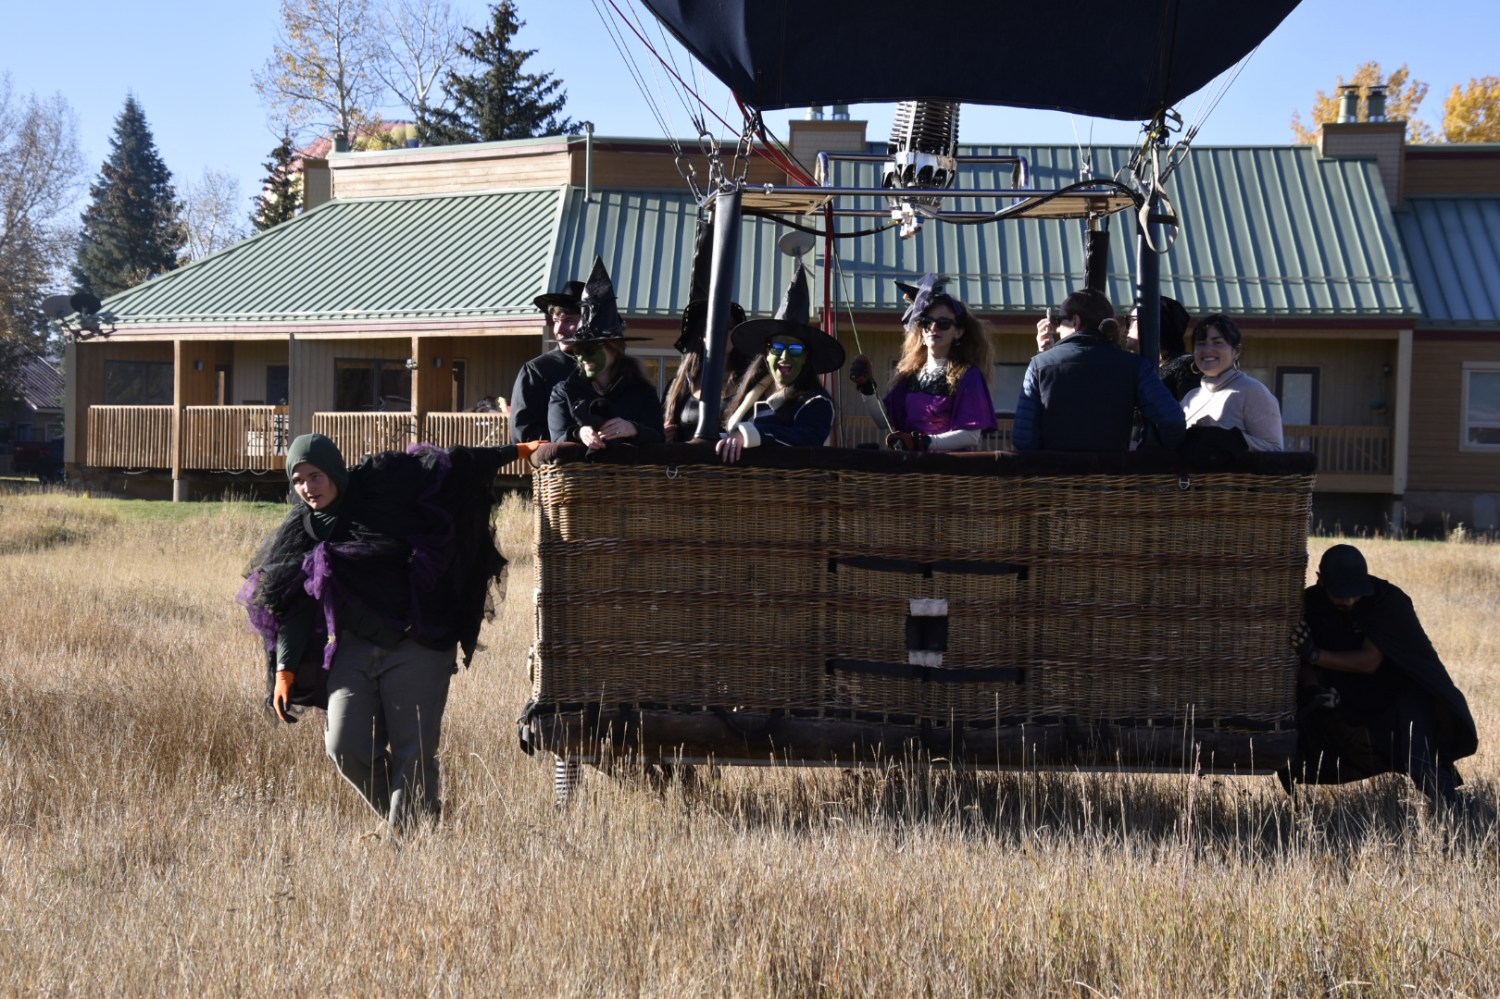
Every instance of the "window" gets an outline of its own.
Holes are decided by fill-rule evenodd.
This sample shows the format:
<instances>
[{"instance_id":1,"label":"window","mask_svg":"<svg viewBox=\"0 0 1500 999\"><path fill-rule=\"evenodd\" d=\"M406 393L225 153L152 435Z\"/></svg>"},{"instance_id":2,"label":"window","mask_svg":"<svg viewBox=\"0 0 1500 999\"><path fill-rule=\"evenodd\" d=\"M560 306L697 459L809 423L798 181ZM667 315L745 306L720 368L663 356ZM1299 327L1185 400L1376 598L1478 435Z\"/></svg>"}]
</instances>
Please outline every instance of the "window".
<instances>
[{"instance_id":1,"label":"window","mask_svg":"<svg viewBox=\"0 0 1500 999\"><path fill-rule=\"evenodd\" d=\"M335 359L335 411L344 412L375 411L410 411L411 373L404 360L366 359Z\"/></svg>"},{"instance_id":2,"label":"window","mask_svg":"<svg viewBox=\"0 0 1500 999\"><path fill-rule=\"evenodd\" d=\"M1318 424L1319 369L1315 367L1276 367L1275 392L1280 404L1283 424L1298 426Z\"/></svg>"},{"instance_id":3,"label":"window","mask_svg":"<svg viewBox=\"0 0 1500 999\"><path fill-rule=\"evenodd\" d=\"M266 386L265 403L272 405L287 405L289 401L289 365L268 365L266 369Z\"/></svg>"},{"instance_id":4,"label":"window","mask_svg":"<svg viewBox=\"0 0 1500 999\"><path fill-rule=\"evenodd\" d=\"M1465 362L1463 368L1463 383L1462 420L1460 446L1461 450L1500 451L1500 362Z\"/></svg>"},{"instance_id":5,"label":"window","mask_svg":"<svg viewBox=\"0 0 1500 999\"><path fill-rule=\"evenodd\" d=\"M644 349L628 351L627 356L632 357L639 363L643 375L648 383L656 387L658 398L662 397L675 376L681 357L675 350Z\"/></svg>"},{"instance_id":6,"label":"window","mask_svg":"<svg viewBox=\"0 0 1500 999\"><path fill-rule=\"evenodd\" d=\"M106 361L104 365L104 383L103 404L108 405L172 405L174 400L173 367L172 362Z\"/></svg>"},{"instance_id":7,"label":"window","mask_svg":"<svg viewBox=\"0 0 1500 999\"><path fill-rule=\"evenodd\" d=\"M994 367L991 389L992 403L1000 417L1006 419L1013 418L1016 405L1021 393L1024 377L1029 363L996 363Z\"/></svg>"}]
</instances>

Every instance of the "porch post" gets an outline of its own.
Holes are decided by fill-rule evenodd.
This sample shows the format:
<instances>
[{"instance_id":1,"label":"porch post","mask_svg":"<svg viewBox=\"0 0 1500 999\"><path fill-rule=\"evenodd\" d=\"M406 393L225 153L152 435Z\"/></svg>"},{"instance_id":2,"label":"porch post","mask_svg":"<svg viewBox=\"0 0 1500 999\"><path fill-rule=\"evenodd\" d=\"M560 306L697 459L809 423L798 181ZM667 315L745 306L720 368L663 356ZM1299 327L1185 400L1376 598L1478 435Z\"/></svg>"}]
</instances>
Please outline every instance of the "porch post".
<instances>
[{"instance_id":1,"label":"porch post","mask_svg":"<svg viewBox=\"0 0 1500 999\"><path fill-rule=\"evenodd\" d=\"M1414 335L1412 329L1402 329L1398 335L1394 373L1395 382L1394 419L1392 442L1392 491L1391 526L1398 536L1404 535L1404 494L1407 487L1409 460L1411 420L1411 379Z\"/></svg>"},{"instance_id":2,"label":"porch post","mask_svg":"<svg viewBox=\"0 0 1500 999\"><path fill-rule=\"evenodd\" d=\"M172 498L173 503L187 501L187 484L182 477L183 456L182 415L189 390L187 379L184 345L181 339L173 339L173 358L174 392L169 434L169 451L171 464Z\"/></svg>"},{"instance_id":3,"label":"porch post","mask_svg":"<svg viewBox=\"0 0 1500 999\"><path fill-rule=\"evenodd\" d=\"M708 306L708 321L706 333L706 348L703 366L699 423L694 436L694 441L713 441L718 439L723 381L728 354L729 310L736 281L738 251L740 238L742 191L737 187L731 190L718 192L713 203L714 238Z\"/></svg>"}]
</instances>

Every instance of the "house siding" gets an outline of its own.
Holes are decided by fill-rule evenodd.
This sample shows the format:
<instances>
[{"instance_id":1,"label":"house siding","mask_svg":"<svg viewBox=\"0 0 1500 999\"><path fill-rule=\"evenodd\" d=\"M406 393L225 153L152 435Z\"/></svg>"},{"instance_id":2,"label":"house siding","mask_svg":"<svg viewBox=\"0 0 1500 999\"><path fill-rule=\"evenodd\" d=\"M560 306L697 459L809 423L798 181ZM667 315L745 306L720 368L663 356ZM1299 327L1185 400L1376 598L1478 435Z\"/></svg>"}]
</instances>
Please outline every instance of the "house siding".
<instances>
[{"instance_id":1,"label":"house siding","mask_svg":"<svg viewBox=\"0 0 1500 999\"><path fill-rule=\"evenodd\" d=\"M1500 334L1493 340L1445 340L1426 335L1417 337L1413 350L1411 445L1408 492L1500 492L1500 453L1485 453L1461 450L1463 387L1463 364L1467 361L1500 362Z\"/></svg>"}]
</instances>

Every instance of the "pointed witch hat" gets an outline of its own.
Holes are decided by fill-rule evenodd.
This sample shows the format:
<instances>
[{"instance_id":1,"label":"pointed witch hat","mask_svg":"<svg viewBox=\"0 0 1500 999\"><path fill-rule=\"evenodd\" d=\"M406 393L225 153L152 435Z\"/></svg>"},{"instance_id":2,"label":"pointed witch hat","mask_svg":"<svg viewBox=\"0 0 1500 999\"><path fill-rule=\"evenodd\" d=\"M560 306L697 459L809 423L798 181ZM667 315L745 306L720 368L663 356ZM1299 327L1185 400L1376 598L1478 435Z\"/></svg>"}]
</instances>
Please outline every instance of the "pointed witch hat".
<instances>
[{"instance_id":1,"label":"pointed witch hat","mask_svg":"<svg viewBox=\"0 0 1500 999\"><path fill-rule=\"evenodd\" d=\"M680 334L673 346L682 354L703 350L706 334L712 263L713 221L700 219L696 234L688 305L683 309ZM730 302L730 329L746 321L746 313L738 303Z\"/></svg>"},{"instance_id":2,"label":"pointed witch hat","mask_svg":"<svg viewBox=\"0 0 1500 999\"><path fill-rule=\"evenodd\" d=\"M773 319L750 320L736 327L731 335L734 346L748 355L754 356L763 352L768 341L777 336L793 336L802 341L807 351L807 364L815 374L834 372L844 364L845 349L832 337L809 324L810 299L805 269L798 265L792 281L786 291L781 305Z\"/></svg>"},{"instance_id":3,"label":"pointed witch hat","mask_svg":"<svg viewBox=\"0 0 1500 999\"><path fill-rule=\"evenodd\" d=\"M902 317L902 326L909 326L919 318L934 304L940 302L949 306L956 316L962 317L967 312L963 303L946 292L944 288L949 278L931 273L926 273L916 287L896 281L897 286L906 296L909 304Z\"/></svg>"},{"instance_id":4,"label":"pointed witch hat","mask_svg":"<svg viewBox=\"0 0 1500 999\"><path fill-rule=\"evenodd\" d=\"M584 282L573 280L567 282L561 291L544 294L537 297L533 300L534 307L545 313L552 307L562 308L571 312L578 311L581 297L585 287Z\"/></svg>"},{"instance_id":5,"label":"pointed witch hat","mask_svg":"<svg viewBox=\"0 0 1500 999\"><path fill-rule=\"evenodd\" d=\"M579 325L573 335L560 342L571 344L610 340L641 340L645 337L628 337L623 334L627 325L619 313L615 289L601 257L596 257L590 274L579 301L580 317Z\"/></svg>"}]
</instances>

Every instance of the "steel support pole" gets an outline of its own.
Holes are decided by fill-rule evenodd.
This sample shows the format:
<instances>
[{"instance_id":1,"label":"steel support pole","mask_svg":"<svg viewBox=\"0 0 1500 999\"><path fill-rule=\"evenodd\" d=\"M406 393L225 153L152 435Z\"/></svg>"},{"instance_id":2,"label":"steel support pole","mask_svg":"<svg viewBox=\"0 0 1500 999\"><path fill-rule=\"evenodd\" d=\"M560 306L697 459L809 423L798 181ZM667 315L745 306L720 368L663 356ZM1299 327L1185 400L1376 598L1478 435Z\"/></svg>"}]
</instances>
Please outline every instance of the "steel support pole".
<instances>
[{"instance_id":1,"label":"steel support pole","mask_svg":"<svg viewBox=\"0 0 1500 999\"><path fill-rule=\"evenodd\" d=\"M710 441L718 439L723 383L729 352L730 307L736 285L742 211L742 190L735 188L717 193L712 206L714 227L705 350L701 383L700 418L693 440Z\"/></svg>"}]
</instances>

